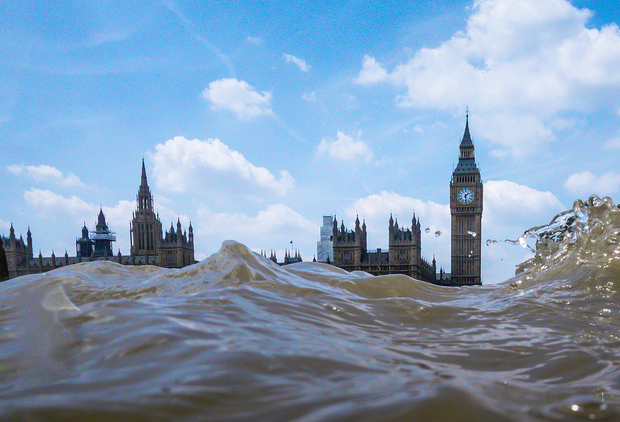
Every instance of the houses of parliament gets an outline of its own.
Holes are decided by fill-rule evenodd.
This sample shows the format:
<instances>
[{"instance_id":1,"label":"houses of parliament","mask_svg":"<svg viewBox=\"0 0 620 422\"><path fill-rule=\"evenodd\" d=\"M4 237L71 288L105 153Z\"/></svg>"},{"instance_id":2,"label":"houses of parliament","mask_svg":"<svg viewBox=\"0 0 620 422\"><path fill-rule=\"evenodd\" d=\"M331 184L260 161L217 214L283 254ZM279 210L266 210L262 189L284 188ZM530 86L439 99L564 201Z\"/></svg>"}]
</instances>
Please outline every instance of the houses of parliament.
<instances>
[{"instance_id":1,"label":"houses of parliament","mask_svg":"<svg viewBox=\"0 0 620 422\"><path fill-rule=\"evenodd\" d=\"M446 274L441 268L438 274L435 257L431 262L421 256L421 225L414 213L410 227L402 227L390 216L388 226L388 250L367 251L367 228L365 222L360 223L359 216L356 220L354 229L348 230L342 222L339 227L336 217L324 216L321 232L321 239L317 244L318 261L331 263L348 271L364 271L374 275L401 274L438 285L460 286L481 284L481 238L483 199L483 186L479 170L475 160L474 148L469 129L469 120L467 114L464 134L460 144L458 163L454 170L449 184L451 223L451 274Z\"/></svg>"},{"instance_id":2,"label":"houses of parliament","mask_svg":"<svg viewBox=\"0 0 620 422\"><path fill-rule=\"evenodd\" d=\"M188 230L183 232L181 222L177 220L176 229L173 225L164 233L159 216L155 213L152 195L148 184L144 161L142 159L142 173L136 201L136 207L130 225L130 255L122 255L119 249L117 256L113 254L112 243L117 239L106 222L104 212L100 209L94 232L90 233L85 223L80 237L76 239L76 256L70 256L67 251L63 256L57 256L52 252L51 257L43 257L40 252L37 258L33 254L33 242L31 230L28 229L25 242L22 236L17 239L13 225L11 225L9 236L0 238L6 258L8 277L12 278L28 274L46 272L64 266L84 262L100 260L108 260L127 265L153 265L170 268L179 268L195 263L193 227L190 222Z\"/></svg>"},{"instance_id":3,"label":"houses of parliament","mask_svg":"<svg viewBox=\"0 0 620 422\"><path fill-rule=\"evenodd\" d=\"M414 213L410 227L403 227L390 215L388 225L388 250L368 251L367 246L367 229L365 221L356 220L354 229L348 230L342 222L339 227L336 216L324 216L321 231L321 239L317 244L317 257L319 262L330 263L348 271L364 271L374 275L401 274L439 285L460 286L481 284L481 237L483 202L483 186L479 170L475 160L474 148L469 129L469 118L467 113L464 134L460 143L458 163L453 171L449 186L451 225L451 273L445 273L441 267L438 273L435 257L429 261L421 256L421 223ZM85 224L82 230L82 236L76 239L76 255L70 257L66 251L64 257L33 256L32 234L28 228L26 241L21 237L17 238L12 224L9 237L2 237L1 241L5 254L9 278L34 273L45 272L60 267L81 262L100 260L113 260L121 264L134 265L154 265L171 268L180 268L194 263L194 242L193 229L190 222L187 232L183 231L179 221L167 231L163 231L161 221L155 212L144 163L142 159L142 176L136 199L136 207L130 225L130 255L113 255L112 244L116 239L114 233L108 227L101 209L94 232L90 233ZM285 256L284 264L301 261L301 255ZM278 262L272 252L271 260Z\"/></svg>"}]
</instances>

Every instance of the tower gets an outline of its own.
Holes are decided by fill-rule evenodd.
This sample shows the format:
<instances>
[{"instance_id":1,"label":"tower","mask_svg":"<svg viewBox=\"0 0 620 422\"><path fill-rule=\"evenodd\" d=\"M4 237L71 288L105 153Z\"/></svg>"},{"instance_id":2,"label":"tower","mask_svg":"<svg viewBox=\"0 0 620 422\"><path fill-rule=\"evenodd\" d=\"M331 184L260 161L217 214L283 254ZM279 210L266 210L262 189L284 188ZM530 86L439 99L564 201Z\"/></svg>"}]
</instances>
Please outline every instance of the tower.
<instances>
[{"instance_id":1,"label":"tower","mask_svg":"<svg viewBox=\"0 0 620 422\"><path fill-rule=\"evenodd\" d=\"M94 257L103 257L107 259L108 257L112 256L112 242L116 241L115 233L110 230L105 220L105 217L101 208L98 217L98 221L96 225L95 233L90 237L94 243L94 248L93 253Z\"/></svg>"},{"instance_id":2,"label":"tower","mask_svg":"<svg viewBox=\"0 0 620 422\"><path fill-rule=\"evenodd\" d=\"M141 181L137 196L137 208L134 213L130 228L131 255L136 256L152 256L158 254L158 248L162 238L162 226L160 221L153 210L153 201L147 179L144 160L143 158Z\"/></svg>"},{"instance_id":3,"label":"tower","mask_svg":"<svg viewBox=\"0 0 620 422\"><path fill-rule=\"evenodd\" d=\"M333 216L329 215L323 215L323 224L320 229L320 241L317 242L317 262L324 262L333 261L333 242L332 240Z\"/></svg>"},{"instance_id":4,"label":"tower","mask_svg":"<svg viewBox=\"0 0 620 422\"><path fill-rule=\"evenodd\" d=\"M81 258L90 258L93 252L93 247L94 241L90 239L89 233L88 229L84 223L82 230L82 237L76 239L76 248L77 256Z\"/></svg>"},{"instance_id":5,"label":"tower","mask_svg":"<svg viewBox=\"0 0 620 422\"><path fill-rule=\"evenodd\" d=\"M336 217L334 217L333 222L332 236L333 246L333 264L348 271L362 270L362 263L366 263L367 245L367 234L365 221L361 227L360 222L357 216L355 226L355 230L346 230L343 221L339 230Z\"/></svg>"},{"instance_id":6,"label":"tower","mask_svg":"<svg viewBox=\"0 0 620 422\"><path fill-rule=\"evenodd\" d=\"M451 285L481 285L481 228L483 205L483 187L479 170L475 162L474 147L469 130L467 112L465 130L460 146L460 151L458 164L452 174L452 179L450 183L451 238Z\"/></svg>"},{"instance_id":7,"label":"tower","mask_svg":"<svg viewBox=\"0 0 620 422\"><path fill-rule=\"evenodd\" d=\"M414 278L421 279L421 231L419 222L414 214L412 221L411 229L403 227L399 227L398 221L395 222L392 216L390 216L389 225L389 241L388 245L390 274L403 274Z\"/></svg>"}]
</instances>

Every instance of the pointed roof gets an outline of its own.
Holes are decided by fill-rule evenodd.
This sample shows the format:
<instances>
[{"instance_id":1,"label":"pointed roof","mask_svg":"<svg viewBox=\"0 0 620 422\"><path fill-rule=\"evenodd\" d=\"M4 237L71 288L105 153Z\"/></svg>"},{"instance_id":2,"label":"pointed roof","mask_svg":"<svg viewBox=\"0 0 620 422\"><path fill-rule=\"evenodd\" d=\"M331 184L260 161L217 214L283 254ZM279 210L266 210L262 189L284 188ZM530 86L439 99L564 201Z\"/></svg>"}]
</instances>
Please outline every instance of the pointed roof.
<instances>
[{"instance_id":1,"label":"pointed roof","mask_svg":"<svg viewBox=\"0 0 620 422\"><path fill-rule=\"evenodd\" d=\"M464 133L460 146L461 148L466 147L472 147L473 149L473 143L470 134L468 123L468 112L466 115L466 124Z\"/></svg>"},{"instance_id":2,"label":"pointed roof","mask_svg":"<svg viewBox=\"0 0 620 422\"><path fill-rule=\"evenodd\" d=\"M470 134L468 120L468 111L466 117L466 124L464 133L463 138L460 145L460 155L458 163L456 167L453 172L453 174L474 174L479 173L475 160L473 152L474 150L474 146Z\"/></svg>"},{"instance_id":3,"label":"pointed roof","mask_svg":"<svg viewBox=\"0 0 620 422\"><path fill-rule=\"evenodd\" d=\"M141 186L148 187L148 185L145 167L145 162L143 157L142 162L142 169L141 182Z\"/></svg>"}]
</instances>

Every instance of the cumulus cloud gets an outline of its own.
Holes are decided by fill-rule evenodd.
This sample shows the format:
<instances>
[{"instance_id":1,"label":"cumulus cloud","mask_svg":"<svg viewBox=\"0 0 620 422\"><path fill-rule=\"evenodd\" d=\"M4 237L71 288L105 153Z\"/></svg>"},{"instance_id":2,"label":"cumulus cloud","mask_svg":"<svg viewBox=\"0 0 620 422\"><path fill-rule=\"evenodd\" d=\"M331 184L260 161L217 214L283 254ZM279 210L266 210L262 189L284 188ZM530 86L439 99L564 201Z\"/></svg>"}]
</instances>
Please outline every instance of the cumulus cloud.
<instances>
[{"instance_id":1,"label":"cumulus cloud","mask_svg":"<svg viewBox=\"0 0 620 422\"><path fill-rule=\"evenodd\" d=\"M323 138L320 143L317 149L317 154L322 155L327 155L333 158L345 161L349 161L362 160L369 163L373 158L373 154L369 146L364 142L360 140L356 140L352 137L338 130L336 140ZM361 131L358 136L358 139L361 135Z\"/></svg>"},{"instance_id":2,"label":"cumulus cloud","mask_svg":"<svg viewBox=\"0 0 620 422\"><path fill-rule=\"evenodd\" d=\"M83 187L84 185L76 175L70 172L65 175L59 170L54 167L46 165L33 166L31 165L11 165L7 167L7 171L15 175L24 175L38 182L50 183L58 186L71 187Z\"/></svg>"},{"instance_id":3,"label":"cumulus cloud","mask_svg":"<svg viewBox=\"0 0 620 422\"><path fill-rule=\"evenodd\" d=\"M99 212L100 205L93 204L89 203L74 195L69 197L58 194L49 190L45 190L33 188L25 191L24 196L25 201L44 218L54 215L58 215L64 217L69 217L78 222L87 221L95 221ZM112 227L129 227L129 223L132 218L132 214L136 207L136 203L132 201L122 200L116 206L110 207L106 206L102 207L107 223Z\"/></svg>"},{"instance_id":4,"label":"cumulus cloud","mask_svg":"<svg viewBox=\"0 0 620 422\"><path fill-rule=\"evenodd\" d=\"M498 155L509 153L520 157L533 153L539 145L554 141L553 123L558 113L565 111L589 112L603 107L615 112L620 106L620 30L614 23L597 30L585 27L592 12L575 7L565 0L477 0L474 4L465 32L459 32L436 48L421 48L408 61L398 65L386 76L381 65L371 57L366 57L357 80L361 83L375 83L387 80L406 89L406 93L397 97L398 104L405 107L444 109L464 109L467 104L485 120L488 115L496 114L496 120L503 120L510 126L521 123L531 140L524 144L520 131L482 131L481 134L499 147Z\"/></svg>"},{"instance_id":5,"label":"cumulus cloud","mask_svg":"<svg viewBox=\"0 0 620 422\"><path fill-rule=\"evenodd\" d=\"M286 63L292 63L296 65L301 71L305 73L309 72L310 68L309 66L304 59L299 58L295 56L284 53L284 57L286 61Z\"/></svg>"},{"instance_id":6,"label":"cumulus cloud","mask_svg":"<svg viewBox=\"0 0 620 422\"><path fill-rule=\"evenodd\" d=\"M366 54L362 62L362 69L355 80L356 83L361 84L372 84L384 81L387 79L388 75L387 71L372 57Z\"/></svg>"},{"instance_id":7,"label":"cumulus cloud","mask_svg":"<svg viewBox=\"0 0 620 422\"><path fill-rule=\"evenodd\" d=\"M210 224L205 224L201 230L208 234L219 233L237 237L244 236L249 236L253 237L261 235L273 236L280 234L285 234L287 238L291 236L291 230L298 230L315 235L319 232L319 227L302 216L284 204L279 203L270 205L264 210L258 212L256 216L252 216L242 213L222 213L208 214L207 218Z\"/></svg>"},{"instance_id":8,"label":"cumulus cloud","mask_svg":"<svg viewBox=\"0 0 620 422\"><path fill-rule=\"evenodd\" d=\"M484 185L483 236L483 279L492 282L504 281L514 275L514 267L533 256L529 250L505 241L516 240L528 229L549 223L554 216L567 208L551 192L538 190L506 180L499 181L487 181Z\"/></svg>"},{"instance_id":9,"label":"cumulus cloud","mask_svg":"<svg viewBox=\"0 0 620 422\"><path fill-rule=\"evenodd\" d=\"M286 171L281 171L278 178L265 168L256 166L247 160L240 152L232 150L218 139L199 140L195 139L191 140L178 136L162 144L158 144L153 155L154 169L154 176L159 187L174 192L184 192L190 189L207 190L234 192L242 189L244 185L248 189L260 188L271 191L283 196L294 186L294 178Z\"/></svg>"},{"instance_id":10,"label":"cumulus cloud","mask_svg":"<svg viewBox=\"0 0 620 422\"><path fill-rule=\"evenodd\" d=\"M273 115L273 111L271 107L272 94L268 92L259 93L245 81L240 81L234 78L223 78L210 83L208 88L205 89L202 94L204 98L211 102L213 109L222 109L230 111L236 114L237 118L242 119L249 119L263 115Z\"/></svg>"},{"instance_id":11,"label":"cumulus cloud","mask_svg":"<svg viewBox=\"0 0 620 422\"><path fill-rule=\"evenodd\" d=\"M213 213L206 208L199 210L199 224L195 225L196 229L195 235L199 242L206 244L210 250L216 251L223 240L234 239L255 250L277 250L282 252L277 256L280 261L283 257L283 250L291 247L290 241L294 241L293 246L305 250L316 250L316 240L320 230L318 225L308 220L288 206L281 203L270 205L253 216L243 213ZM311 260L312 256L304 256L303 260Z\"/></svg>"},{"instance_id":12,"label":"cumulus cloud","mask_svg":"<svg viewBox=\"0 0 620 422\"><path fill-rule=\"evenodd\" d=\"M24 198L27 203L37 210L44 216L51 211L58 212L72 216L82 216L89 213L92 213L95 208L81 199L74 195L70 197L66 197L55 193L49 190L45 190L33 188L25 191Z\"/></svg>"},{"instance_id":13,"label":"cumulus cloud","mask_svg":"<svg viewBox=\"0 0 620 422\"><path fill-rule=\"evenodd\" d=\"M592 195L597 195L601 197L610 195L617 193L620 188L620 174L609 172L598 176L588 171L584 171L584 172L572 174L568 178L564 184L564 188L572 194L576 195L585 196L583 199Z\"/></svg>"}]
</instances>

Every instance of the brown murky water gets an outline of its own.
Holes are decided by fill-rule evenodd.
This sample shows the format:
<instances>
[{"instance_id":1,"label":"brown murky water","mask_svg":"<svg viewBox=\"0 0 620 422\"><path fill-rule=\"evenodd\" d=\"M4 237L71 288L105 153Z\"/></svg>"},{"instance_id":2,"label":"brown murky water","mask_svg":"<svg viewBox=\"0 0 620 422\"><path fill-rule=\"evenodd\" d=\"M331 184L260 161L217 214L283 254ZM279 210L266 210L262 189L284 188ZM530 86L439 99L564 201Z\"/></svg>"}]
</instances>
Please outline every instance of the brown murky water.
<instances>
[{"instance_id":1,"label":"brown murky water","mask_svg":"<svg viewBox=\"0 0 620 422\"><path fill-rule=\"evenodd\" d=\"M0 283L0 421L143 421L264 420L543 421L620 420L620 211L610 202L594 200L527 234L539 240L539 253L520 275L500 285L465 288L437 287L402 276L370 277L364 274L350 274L328 265L307 263L279 267L237 243L226 241L219 253L194 266L176 271L150 267L130 267L109 263L87 263Z\"/></svg>"}]
</instances>

